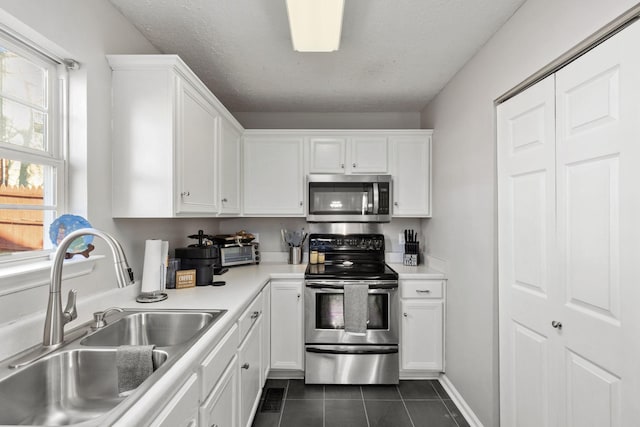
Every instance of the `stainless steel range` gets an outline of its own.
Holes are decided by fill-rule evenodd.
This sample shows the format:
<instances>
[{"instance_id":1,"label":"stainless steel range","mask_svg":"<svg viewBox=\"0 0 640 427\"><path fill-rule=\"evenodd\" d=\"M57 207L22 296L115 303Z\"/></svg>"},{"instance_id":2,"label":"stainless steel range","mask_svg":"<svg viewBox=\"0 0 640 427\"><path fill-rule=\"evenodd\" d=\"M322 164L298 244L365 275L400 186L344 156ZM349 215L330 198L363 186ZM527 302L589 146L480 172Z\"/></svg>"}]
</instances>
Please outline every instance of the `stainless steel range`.
<instances>
[{"instance_id":1,"label":"stainless steel range","mask_svg":"<svg viewBox=\"0 0 640 427\"><path fill-rule=\"evenodd\" d=\"M380 234L311 234L309 240L309 251L323 252L325 263L309 264L305 273L305 382L311 384L397 384L399 377L398 342L398 274L384 263L384 236Z\"/></svg>"}]
</instances>

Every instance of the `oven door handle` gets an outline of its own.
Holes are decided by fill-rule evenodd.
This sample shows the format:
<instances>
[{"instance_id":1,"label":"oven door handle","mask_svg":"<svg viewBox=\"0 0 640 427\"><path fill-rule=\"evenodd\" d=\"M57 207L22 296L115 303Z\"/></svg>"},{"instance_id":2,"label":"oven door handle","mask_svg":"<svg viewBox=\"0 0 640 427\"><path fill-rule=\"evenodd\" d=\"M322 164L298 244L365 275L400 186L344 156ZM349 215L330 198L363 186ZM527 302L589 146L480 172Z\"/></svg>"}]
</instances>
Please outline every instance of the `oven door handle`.
<instances>
[{"instance_id":1,"label":"oven door handle","mask_svg":"<svg viewBox=\"0 0 640 427\"><path fill-rule=\"evenodd\" d=\"M390 348L361 349L352 349L346 350L334 349L330 349L311 347L306 347L307 352L323 354L393 354L398 353L398 347Z\"/></svg>"}]
</instances>

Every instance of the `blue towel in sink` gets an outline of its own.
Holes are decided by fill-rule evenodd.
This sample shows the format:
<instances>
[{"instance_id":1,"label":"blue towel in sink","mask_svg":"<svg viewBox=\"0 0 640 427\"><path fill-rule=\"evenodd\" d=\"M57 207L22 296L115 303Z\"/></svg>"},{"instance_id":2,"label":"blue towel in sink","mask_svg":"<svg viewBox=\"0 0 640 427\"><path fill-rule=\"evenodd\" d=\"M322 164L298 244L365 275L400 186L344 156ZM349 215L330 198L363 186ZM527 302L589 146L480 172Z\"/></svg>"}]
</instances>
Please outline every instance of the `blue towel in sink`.
<instances>
[{"instance_id":1,"label":"blue towel in sink","mask_svg":"<svg viewBox=\"0 0 640 427\"><path fill-rule=\"evenodd\" d=\"M121 394L135 389L147 378L154 372L153 359L153 353L154 345L125 345L118 347L116 355L116 363L118 379L118 392Z\"/></svg>"}]
</instances>

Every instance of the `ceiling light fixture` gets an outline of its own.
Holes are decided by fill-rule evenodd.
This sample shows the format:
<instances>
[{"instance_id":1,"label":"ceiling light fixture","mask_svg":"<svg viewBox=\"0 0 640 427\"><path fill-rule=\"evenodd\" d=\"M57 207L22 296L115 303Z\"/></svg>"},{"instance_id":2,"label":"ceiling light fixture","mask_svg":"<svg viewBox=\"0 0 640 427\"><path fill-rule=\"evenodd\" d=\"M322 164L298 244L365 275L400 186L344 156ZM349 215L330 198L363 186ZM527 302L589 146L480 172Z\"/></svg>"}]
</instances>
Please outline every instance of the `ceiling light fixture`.
<instances>
[{"instance_id":1,"label":"ceiling light fixture","mask_svg":"<svg viewBox=\"0 0 640 427\"><path fill-rule=\"evenodd\" d=\"M339 50L344 4L344 0L286 0L289 23L294 50L301 52L330 52Z\"/></svg>"}]
</instances>

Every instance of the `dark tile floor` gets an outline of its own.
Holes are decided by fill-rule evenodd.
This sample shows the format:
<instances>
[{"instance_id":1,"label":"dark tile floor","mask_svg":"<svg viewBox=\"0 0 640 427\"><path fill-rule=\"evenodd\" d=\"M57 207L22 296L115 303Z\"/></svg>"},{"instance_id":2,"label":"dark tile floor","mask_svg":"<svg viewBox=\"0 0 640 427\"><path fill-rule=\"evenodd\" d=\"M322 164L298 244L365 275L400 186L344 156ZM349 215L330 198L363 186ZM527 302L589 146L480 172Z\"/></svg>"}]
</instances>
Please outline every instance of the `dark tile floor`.
<instances>
[{"instance_id":1,"label":"dark tile floor","mask_svg":"<svg viewBox=\"0 0 640 427\"><path fill-rule=\"evenodd\" d=\"M263 412L261 400L252 427L468 427L468 424L439 382L435 380L414 380L400 381L399 385L358 386L348 385L305 385L303 380L277 380L269 379L264 389L271 387L286 389L280 412Z\"/></svg>"}]
</instances>

